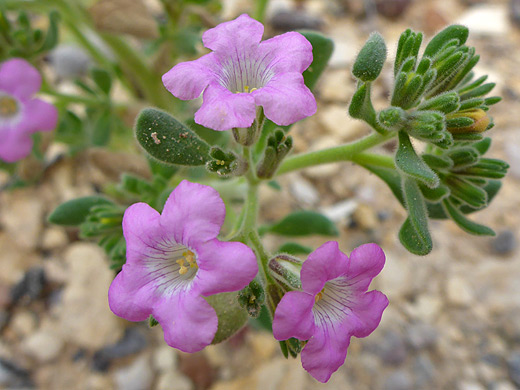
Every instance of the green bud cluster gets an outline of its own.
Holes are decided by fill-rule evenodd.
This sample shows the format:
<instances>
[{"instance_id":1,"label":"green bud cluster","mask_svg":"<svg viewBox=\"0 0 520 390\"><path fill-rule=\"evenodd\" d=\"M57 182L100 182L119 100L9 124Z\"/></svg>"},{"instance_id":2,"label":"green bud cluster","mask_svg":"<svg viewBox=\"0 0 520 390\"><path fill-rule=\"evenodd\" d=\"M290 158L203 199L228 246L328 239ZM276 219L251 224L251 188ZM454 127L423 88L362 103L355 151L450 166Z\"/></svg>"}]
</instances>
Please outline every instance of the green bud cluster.
<instances>
[{"instance_id":1,"label":"green bud cluster","mask_svg":"<svg viewBox=\"0 0 520 390\"><path fill-rule=\"evenodd\" d=\"M209 154L211 159L206 163L206 169L223 177L240 176L246 172L249 164L232 151L225 151L218 147L212 147Z\"/></svg>"},{"instance_id":2,"label":"green bud cluster","mask_svg":"<svg viewBox=\"0 0 520 390\"><path fill-rule=\"evenodd\" d=\"M238 293L238 302L241 307L245 308L249 316L253 318L257 318L260 314L262 306L265 302L265 294L264 290L262 286L257 280L252 280L251 283Z\"/></svg>"},{"instance_id":3,"label":"green bud cluster","mask_svg":"<svg viewBox=\"0 0 520 390\"><path fill-rule=\"evenodd\" d=\"M277 130L268 137L267 144L262 158L257 167L257 175L259 178L266 179L273 177L281 162L290 151L293 145L293 141L291 136L286 136L282 130Z\"/></svg>"},{"instance_id":4,"label":"green bud cluster","mask_svg":"<svg viewBox=\"0 0 520 390\"><path fill-rule=\"evenodd\" d=\"M407 29L399 39L393 71L395 80L389 106L376 113L371 101L371 84L381 71L380 60L386 58L383 41L376 35L370 37L355 62L353 74L358 80L358 87L352 99L349 109L351 116L365 121L380 133L397 132L398 144L394 161L396 170L392 171L366 166L388 183L394 193L408 211L408 217L402 227L399 236L404 246L415 254L427 254L432 250L432 245L428 227L428 218L451 218L464 230L473 234L485 235L494 234L492 230L467 219L465 214L484 208L500 188L500 180L506 173L508 166L505 162L483 157L491 142L483 134L494 126L493 120L488 114L489 106L501 101L500 97L485 97L494 87L495 83L486 83L487 75L474 79L473 69L479 60L474 48L466 45L469 32L465 26L453 25L439 32L426 46L421 56L420 50L423 39L422 33ZM416 150L411 138L426 143L426 152L421 155Z\"/></svg>"}]
</instances>

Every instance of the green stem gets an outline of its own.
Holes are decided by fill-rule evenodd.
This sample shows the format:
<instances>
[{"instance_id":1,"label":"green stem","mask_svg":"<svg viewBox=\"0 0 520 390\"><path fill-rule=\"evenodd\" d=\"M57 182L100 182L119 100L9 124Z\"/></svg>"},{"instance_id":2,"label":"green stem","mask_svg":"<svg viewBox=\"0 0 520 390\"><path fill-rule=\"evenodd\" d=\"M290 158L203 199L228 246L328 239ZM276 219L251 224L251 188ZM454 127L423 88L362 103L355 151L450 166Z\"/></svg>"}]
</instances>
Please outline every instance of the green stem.
<instances>
[{"instance_id":1,"label":"green stem","mask_svg":"<svg viewBox=\"0 0 520 390\"><path fill-rule=\"evenodd\" d=\"M254 19L255 19L262 23L264 22L266 10L268 4L268 0L256 0L256 5L255 10L253 15Z\"/></svg>"},{"instance_id":2,"label":"green stem","mask_svg":"<svg viewBox=\"0 0 520 390\"><path fill-rule=\"evenodd\" d=\"M390 133L383 135L377 133L373 133L365 137L356 141L347 144L316 151L300 154L289 158L283 162L277 173L278 175L287 173L296 170L312 166L336 162L343 161L353 161L354 156L370 148L383 143L394 137L396 133Z\"/></svg>"},{"instance_id":3,"label":"green stem","mask_svg":"<svg viewBox=\"0 0 520 390\"><path fill-rule=\"evenodd\" d=\"M362 166L369 165L387 168L395 169L395 165L394 160L391 156L382 155L369 153L360 153L352 157L351 161L358 164Z\"/></svg>"}]
</instances>

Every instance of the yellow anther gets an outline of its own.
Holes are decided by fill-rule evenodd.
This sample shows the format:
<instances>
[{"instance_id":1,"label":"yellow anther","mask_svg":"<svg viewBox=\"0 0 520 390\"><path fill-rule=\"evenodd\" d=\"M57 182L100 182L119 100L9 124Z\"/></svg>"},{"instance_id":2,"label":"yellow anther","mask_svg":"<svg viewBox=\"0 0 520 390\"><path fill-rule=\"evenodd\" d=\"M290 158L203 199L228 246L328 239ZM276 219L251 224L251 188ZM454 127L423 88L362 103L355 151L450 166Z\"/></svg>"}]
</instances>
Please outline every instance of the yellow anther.
<instances>
[{"instance_id":1,"label":"yellow anther","mask_svg":"<svg viewBox=\"0 0 520 390\"><path fill-rule=\"evenodd\" d=\"M259 88L253 88L248 92L250 93L258 89Z\"/></svg>"},{"instance_id":2,"label":"yellow anther","mask_svg":"<svg viewBox=\"0 0 520 390\"><path fill-rule=\"evenodd\" d=\"M244 92L248 93L249 92L249 88L251 88L247 85L245 85L244 88Z\"/></svg>"},{"instance_id":3,"label":"yellow anther","mask_svg":"<svg viewBox=\"0 0 520 390\"><path fill-rule=\"evenodd\" d=\"M315 297L315 303L316 303L322 299L323 297L324 290L320 291Z\"/></svg>"},{"instance_id":4,"label":"yellow anther","mask_svg":"<svg viewBox=\"0 0 520 390\"><path fill-rule=\"evenodd\" d=\"M0 99L0 116L7 117L8 117L12 116L16 114L18 110L18 105L15 99L12 98L8 96L1 96Z\"/></svg>"},{"instance_id":5,"label":"yellow anther","mask_svg":"<svg viewBox=\"0 0 520 390\"><path fill-rule=\"evenodd\" d=\"M198 266L196 262L196 257L195 255L192 251L188 250L182 253L183 257L175 261L178 264L180 265L179 274L183 275L187 273L190 268L198 268Z\"/></svg>"},{"instance_id":6,"label":"yellow anther","mask_svg":"<svg viewBox=\"0 0 520 390\"><path fill-rule=\"evenodd\" d=\"M179 274L182 275L186 274L188 270L188 268L183 265L182 265L180 269L179 270Z\"/></svg>"},{"instance_id":7,"label":"yellow anther","mask_svg":"<svg viewBox=\"0 0 520 390\"><path fill-rule=\"evenodd\" d=\"M182 266L180 267L184 266L185 259L183 258L176 260L176 263L180 265L178 266Z\"/></svg>"}]
</instances>

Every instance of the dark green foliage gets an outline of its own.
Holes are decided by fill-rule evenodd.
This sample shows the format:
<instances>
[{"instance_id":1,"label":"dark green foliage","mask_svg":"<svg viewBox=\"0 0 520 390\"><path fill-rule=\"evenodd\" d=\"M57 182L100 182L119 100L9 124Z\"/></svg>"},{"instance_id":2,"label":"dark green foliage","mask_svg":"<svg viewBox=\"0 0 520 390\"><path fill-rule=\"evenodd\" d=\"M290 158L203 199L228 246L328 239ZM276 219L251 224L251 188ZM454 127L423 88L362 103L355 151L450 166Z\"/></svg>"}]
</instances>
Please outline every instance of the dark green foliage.
<instances>
[{"instance_id":1,"label":"dark green foliage","mask_svg":"<svg viewBox=\"0 0 520 390\"><path fill-rule=\"evenodd\" d=\"M386 59L387 53L386 45L383 37L378 33L374 32L369 37L362 49L360 51L352 68L352 72L355 77L364 82L374 81L379 75Z\"/></svg>"}]
</instances>

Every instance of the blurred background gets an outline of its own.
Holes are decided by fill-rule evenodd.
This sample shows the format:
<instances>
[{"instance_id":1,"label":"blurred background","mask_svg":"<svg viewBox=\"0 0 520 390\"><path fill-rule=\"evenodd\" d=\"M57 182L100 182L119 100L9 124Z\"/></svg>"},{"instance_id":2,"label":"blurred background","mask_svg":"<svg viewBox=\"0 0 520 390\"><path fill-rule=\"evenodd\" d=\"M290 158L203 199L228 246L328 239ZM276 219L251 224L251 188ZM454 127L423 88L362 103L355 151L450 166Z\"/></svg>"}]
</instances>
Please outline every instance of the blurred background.
<instances>
[{"instance_id":1,"label":"blurred background","mask_svg":"<svg viewBox=\"0 0 520 390\"><path fill-rule=\"evenodd\" d=\"M127 322L111 314L107 302L107 289L115 274L107 266L106 254L96 244L78 240L78 231L54 226L45 221L48 214L63 201L97 192L126 172L148 177L148 165L131 137L114 137L124 151L110 152L103 149L79 148L75 154L65 153L64 141L53 142L46 151L51 162L34 185L0 192L0 389L237 390L310 390L314 389L371 390L453 389L460 390L520 390L520 133L517 116L520 110L520 0L273 0L269 1L225 0L216 1L101 0L83 2L97 30L113 35L152 58L155 80L177 62L192 59L204 52L200 39L202 31L244 13L264 15L260 8L265 4L265 38L296 29L316 29L335 40L335 52L316 89L318 113L293 127L294 153L324 148L352 140L370 132L364 123L348 118L347 107L356 85L349 71L358 51L372 30L381 31L389 49L389 60L373 90L376 109L384 107L393 83L391 64L400 33L409 27L424 32L427 38L450 23L462 23L470 28L469 46L475 46L481 59L476 68L477 77L486 73L497 84L493 94L503 96L503 101L489 110L497 125L489 134L493 140L490 156L505 160L512 166L491 206L471 217L495 229L497 237L481 238L465 234L450 221L431 221L434 250L426 257L413 256L400 245L396 234L406 214L383 182L351 163L323 165L280 177L282 192L263 186L261 220L269 223L297 209L318 209L338 224L341 249L348 252L364 242L376 242L387 252L387 265L371 286L384 292L391 300L378 329L366 339L352 339L345 365L324 385L315 381L301 367L300 358L285 360L270 333L248 326L227 342L190 355L173 350L163 342L161 328ZM63 92L76 91L73 81L84 77L92 65L103 65L80 43L72 25L62 25L60 43L46 58L44 73ZM135 99L121 114L121 129L130 129L138 110L148 104L172 106L178 112L193 113L198 104L176 102L172 96L156 97L144 103ZM118 103L130 100L127 91L116 83L112 92ZM22 173L30 177L39 163L30 159L22 162ZM300 242L316 248L329 238L315 237ZM274 249L281 244L278 238L266 236L267 247ZM34 23L49 23L46 14L33 14ZM7 173L0 171L0 189L10 180ZM173 31L165 21L174 19L178 22ZM178 14L178 3L190 3ZM112 50L99 43L99 50Z\"/></svg>"}]
</instances>

